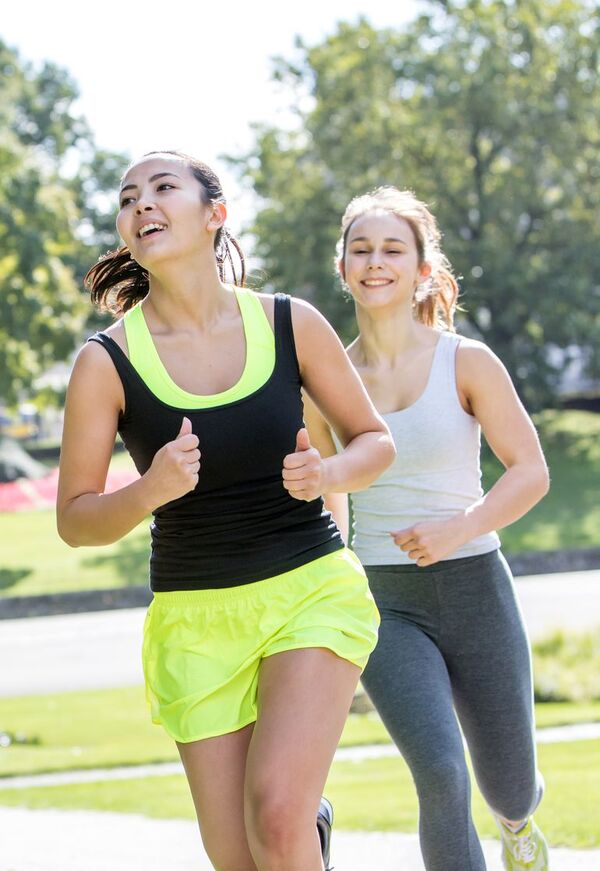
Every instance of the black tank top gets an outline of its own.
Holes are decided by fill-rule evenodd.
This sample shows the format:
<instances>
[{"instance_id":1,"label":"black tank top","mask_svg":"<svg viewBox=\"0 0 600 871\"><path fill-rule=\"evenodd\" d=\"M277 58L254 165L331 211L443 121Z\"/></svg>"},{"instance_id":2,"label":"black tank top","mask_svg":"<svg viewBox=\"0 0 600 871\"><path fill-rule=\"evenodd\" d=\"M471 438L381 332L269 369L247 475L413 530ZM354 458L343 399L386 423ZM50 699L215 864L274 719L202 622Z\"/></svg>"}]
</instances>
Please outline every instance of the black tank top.
<instances>
[{"instance_id":1,"label":"black tank top","mask_svg":"<svg viewBox=\"0 0 600 871\"><path fill-rule=\"evenodd\" d=\"M290 570L343 547L341 536L321 498L308 502L293 499L282 485L282 466L285 455L294 452L297 432L303 425L301 381L294 340L289 297L277 293L274 307L275 367L269 379L254 393L224 405L200 409L177 409L156 398L117 344L102 332L89 339L100 343L108 351L123 384L126 410L119 416L118 431L140 474L146 473L157 450L177 437L183 416L190 418L193 432L198 436L202 460L198 483L193 491L156 509L151 529L150 587L154 592L232 587L264 579Z\"/></svg>"}]
</instances>

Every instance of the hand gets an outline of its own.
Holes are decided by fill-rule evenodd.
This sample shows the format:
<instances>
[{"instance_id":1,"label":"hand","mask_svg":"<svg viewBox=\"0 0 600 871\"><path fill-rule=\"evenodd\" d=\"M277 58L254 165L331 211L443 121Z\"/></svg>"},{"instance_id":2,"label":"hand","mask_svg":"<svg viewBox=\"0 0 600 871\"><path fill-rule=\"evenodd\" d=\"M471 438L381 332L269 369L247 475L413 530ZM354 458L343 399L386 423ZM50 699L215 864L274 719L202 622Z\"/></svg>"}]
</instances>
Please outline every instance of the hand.
<instances>
[{"instance_id":1,"label":"hand","mask_svg":"<svg viewBox=\"0 0 600 871\"><path fill-rule=\"evenodd\" d=\"M198 437L192 433L191 421L184 417L178 434L174 440L166 444L156 452L150 468L146 474L152 490L156 507L179 498L195 488L199 479L200 460L199 441Z\"/></svg>"},{"instance_id":2,"label":"hand","mask_svg":"<svg viewBox=\"0 0 600 871\"><path fill-rule=\"evenodd\" d=\"M324 463L318 450L311 446L308 431L302 427L297 434L295 452L284 457L282 475L284 488L288 490L290 496L299 500L311 501L322 495L324 486Z\"/></svg>"},{"instance_id":3,"label":"hand","mask_svg":"<svg viewBox=\"0 0 600 871\"><path fill-rule=\"evenodd\" d=\"M466 541L461 522L463 518L462 514L443 521L426 521L417 523L410 527L395 531L390 533L396 545L402 550L421 567L432 565L452 553Z\"/></svg>"}]
</instances>

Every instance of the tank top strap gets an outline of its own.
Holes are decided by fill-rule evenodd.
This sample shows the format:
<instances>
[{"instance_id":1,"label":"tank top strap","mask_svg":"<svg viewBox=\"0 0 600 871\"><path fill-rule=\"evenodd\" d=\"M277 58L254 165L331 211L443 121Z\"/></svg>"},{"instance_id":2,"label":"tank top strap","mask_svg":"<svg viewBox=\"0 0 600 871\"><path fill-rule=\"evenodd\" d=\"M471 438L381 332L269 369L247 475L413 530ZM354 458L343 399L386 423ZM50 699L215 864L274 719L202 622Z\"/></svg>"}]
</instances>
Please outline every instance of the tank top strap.
<instances>
[{"instance_id":1,"label":"tank top strap","mask_svg":"<svg viewBox=\"0 0 600 871\"><path fill-rule=\"evenodd\" d=\"M291 296L277 292L274 296L274 324L277 366L280 371L295 379L300 379L300 369L296 351L291 312Z\"/></svg>"},{"instance_id":2,"label":"tank top strap","mask_svg":"<svg viewBox=\"0 0 600 871\"><path fill-rule=\"evenodd\" d=\"M456 382L456 354L460 341L458 336L450 332L441 332L435 353L430 376L429 389L432 393L436 392L447 397L457 397Z\"/></svg>"},{"instance_id":3,"label":"tank top strap","mask_svg":"<svg viewBox=\"0 0 600 871\"><path fill-rule=\"evenodd\" d=\"M125 401L125 409L127 410L130 405L131 392L135 387L135 380L137 374L131 365L127 356L116 342L109 336L102 332L98 332L87 339L88 342L94 342L101 345L108 353L111 359L123 386Z\"/></svg>"}]
</instances>

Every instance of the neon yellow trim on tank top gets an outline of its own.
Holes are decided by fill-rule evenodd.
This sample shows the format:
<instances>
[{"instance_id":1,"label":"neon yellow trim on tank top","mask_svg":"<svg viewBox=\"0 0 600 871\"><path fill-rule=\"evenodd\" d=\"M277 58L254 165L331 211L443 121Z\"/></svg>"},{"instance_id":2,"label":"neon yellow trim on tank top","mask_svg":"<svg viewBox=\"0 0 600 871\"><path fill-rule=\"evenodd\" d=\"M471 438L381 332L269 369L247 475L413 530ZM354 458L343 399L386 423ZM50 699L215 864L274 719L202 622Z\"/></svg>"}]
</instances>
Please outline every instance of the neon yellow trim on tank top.
<instances>
[{"instance_id":1,"label":"neon yellow trim on tank top","mask_svg":"<svg viewBox=\"0 0 600 871\"><path fill-rule=\"evenodd\" d=\"M260 300L252 291L235 287L234 289L242 318L246 343L246 360L241 377L233 386L217 394L198 395L188 392L178 386L171 378L161 360L147 325L140 302L126 313L123 321L128 346L129 360L147 386L158 399L171 406L184 409L195 409L215 407L239 400L253 393L266 383L275 368L275 343L273 331Z\"/></svg>"}]
</instances>

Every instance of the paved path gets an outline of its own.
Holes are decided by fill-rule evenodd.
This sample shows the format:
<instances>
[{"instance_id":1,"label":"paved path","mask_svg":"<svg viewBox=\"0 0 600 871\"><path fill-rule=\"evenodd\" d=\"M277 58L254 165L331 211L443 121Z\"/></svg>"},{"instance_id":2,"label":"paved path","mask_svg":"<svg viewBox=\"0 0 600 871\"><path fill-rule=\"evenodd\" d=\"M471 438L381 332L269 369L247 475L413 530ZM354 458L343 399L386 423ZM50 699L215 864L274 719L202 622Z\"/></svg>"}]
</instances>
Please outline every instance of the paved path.
<instances>
[{"instance_id":1,"label":"paved path","mask_svg":"<svg viewBox=\"0 0 600 871\"><path fill-rule=\"evenodd\" d=\"M25 811L21 809L0 808L0 871L211 871L212 867L201 846L195 822L150 819L139 816L104 813L54 811ZM351 832L334 831L331 859L339 871L423 871L416 835ZM553 871L597 871L600 867L600 850L576 851L559 848L551 852ZM501 871L498 841L483 841L488 871Z\"/></svg>"},{"instance_id":2,"label":"paved path","mask_svg":"<svg viewBox=\"0 0 600 871\"><path fill-rule=\"evenodd\" d=\"M18 667L0 669L0 697L84 689L97 689L140 684L142 680L140 657L140 642L145 609L135 609L0 621L0 662L18 663ZM516 583L531 638L537 638L561 626L566 629L583 630L600 624L600 570L521 577Z\"/></svg>"}]
</instances>

